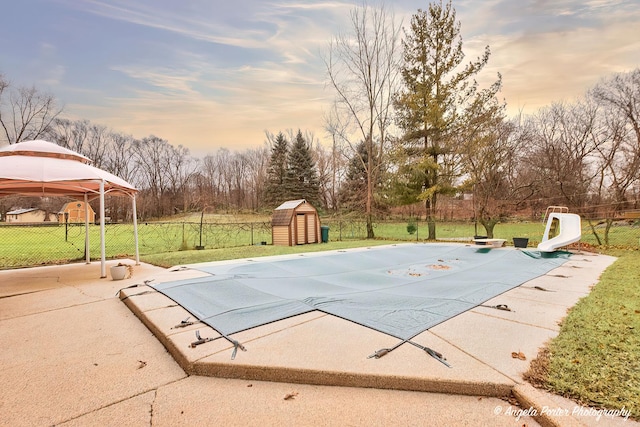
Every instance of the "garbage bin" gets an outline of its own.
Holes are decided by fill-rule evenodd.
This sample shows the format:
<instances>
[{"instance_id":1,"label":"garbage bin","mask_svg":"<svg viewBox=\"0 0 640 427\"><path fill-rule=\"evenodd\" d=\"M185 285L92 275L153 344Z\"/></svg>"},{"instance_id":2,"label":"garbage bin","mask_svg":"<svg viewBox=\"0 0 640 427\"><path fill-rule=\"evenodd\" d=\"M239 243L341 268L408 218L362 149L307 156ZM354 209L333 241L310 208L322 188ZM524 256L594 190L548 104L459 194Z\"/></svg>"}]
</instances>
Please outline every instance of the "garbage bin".
<instances>
[{"instance_id":1,"label":"garbage bin","mask_svg":"<svg viewBox=\"0 0 640 427\"><path fill-rule=\"evenodd\" d=\"M329 226L321 226L321 242L324 243L328 243L329 237Z\"/></svg>"}]
</instances>

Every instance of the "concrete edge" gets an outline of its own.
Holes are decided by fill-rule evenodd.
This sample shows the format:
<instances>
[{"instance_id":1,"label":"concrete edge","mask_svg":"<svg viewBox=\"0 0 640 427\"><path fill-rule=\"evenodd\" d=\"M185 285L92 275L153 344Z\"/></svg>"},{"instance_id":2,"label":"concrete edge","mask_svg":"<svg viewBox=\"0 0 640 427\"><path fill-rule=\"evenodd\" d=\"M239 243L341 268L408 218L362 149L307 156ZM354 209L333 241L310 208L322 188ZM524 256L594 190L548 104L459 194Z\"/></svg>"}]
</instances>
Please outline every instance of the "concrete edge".
<instances>
[{"instance_id":1,"label":"concrete edge","mask_svg":"<svg viewBox=\"0 0 640 427\"><path fill-rule=\"evenodd\" d=\"M166 335L160 329L145 313L131 297L138 294L128 294L132 290L122 289L119 294L119 298L131 311L163 345L182 369L189 375L194 375L233 379L241 379L251 381L263 381L332 386L386 389L425 392L504 398L509 398L512 394L513 384L493 382L459 381L434 378L430 379L401 376L344 372L297 368L270 367L236 364L232 365L218 362L209 362L202 360L190 360L189 356Z\"/></svg>"},{"instance_id":2,"label":"concrete edge","mask_svg":"<svg viewBox=\"0 0 640 427\"><path fill-rule=\"evenodd\" d=\"M161 343L183 370L188 374L193 370L191 363L174 343L158 329L158 327L152 322L149 319L133 300L121 289L119 293L119 298Z\"/></svg>"},{"instance_id":3,"label":"concrete edge","mask_svg":"<svg viewBox=\"0 0 640 427\"><path fill-rule=\"evenodd\" d=\"M189 374L234 379L329 386L384 389L462 395L507 398L512 394L512 385L486 382L475 382L455 381L439 379L420 379L403 376L352 373L296 368L270 367L246 365L231 365L220 363L197 362L191 365Z\"/></svg>"},{"instance_id":4,"label":"concrete edge","mask_svg":"<svg viewBox=\"0 0 640 427\"><path fill-rule=\"evenodd\" d=\"M539 390L527 383L523 383L515 385L512 391L514 396L524 410L529 410L529 412L535 414L534 417L537 422L544 427L583 427L586 425L569 415L558 417L554 417L549 411L545 411L544 408L558 408L558 404L554 401L545 395L543 391Z\"/></svg>"},{"instance_id":5,"label":"concrete edge","mask_svg":"<svg viewBox=\"0 0 640 427\"><path fill-rule=\"evenodd\" d=\"M495 383L463 382L439 379L427 380L408 377L359 374L302 369L273 368L261 366L243 365L233 365L200 361L191 362L185 353L151 321L126 292L121 291L118 296L123 302L163 345L182 369L189 375L205 376L230 379L330 386L369 388L490 397L505 399L514 398L525 413L530 414L542 427L584 427L585 425L572 416L554 417L542 408L558 408L557 403L546 396L544 392L527 383L513 384Z\"/></svg>"}]
</instances>

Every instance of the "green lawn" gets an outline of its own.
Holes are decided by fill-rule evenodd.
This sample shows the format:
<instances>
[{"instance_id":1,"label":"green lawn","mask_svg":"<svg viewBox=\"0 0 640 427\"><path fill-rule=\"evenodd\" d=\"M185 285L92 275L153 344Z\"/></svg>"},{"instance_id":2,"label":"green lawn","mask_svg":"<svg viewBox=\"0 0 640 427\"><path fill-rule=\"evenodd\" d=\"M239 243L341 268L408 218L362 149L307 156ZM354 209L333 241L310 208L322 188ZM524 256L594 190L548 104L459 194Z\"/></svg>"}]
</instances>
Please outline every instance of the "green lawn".
<instances>
[{"instance_id":1,"label":"green lawn","mask_svg":"<svg viewBox=\"0 0 640 427\"><path fill-rule=\"evenodd\" d=\"M629 409L633 417L640 418L640 269L640 252L627 250L614 253L620 258L607 269L589 295L581 300L572 308L562 324L559 335L549 343L533 363L529 375L530 381L555 393L573 398L586 405L611 409Z\"/></svg>"}]
</instances>

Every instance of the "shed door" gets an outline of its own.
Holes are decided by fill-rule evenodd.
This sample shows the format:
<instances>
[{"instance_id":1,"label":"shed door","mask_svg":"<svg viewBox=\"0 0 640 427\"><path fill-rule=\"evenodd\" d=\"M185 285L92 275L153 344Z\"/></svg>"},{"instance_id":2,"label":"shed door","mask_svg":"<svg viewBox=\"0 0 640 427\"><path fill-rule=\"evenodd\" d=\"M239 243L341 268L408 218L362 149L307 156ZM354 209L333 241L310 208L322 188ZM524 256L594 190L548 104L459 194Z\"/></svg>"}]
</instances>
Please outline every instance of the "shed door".
<instances>
[{"instance_id":1,"label":"shed door","mask_svg":"<svg viewBox=\"0 0 640 427\"><path fill-rule=\"evenodd\" d=\"M306 218L304 213L299 213L296 217L296 239L295 244L303 244L307 243L306 240Z\"/></svg>"},{"instance_id":2,"label":"shed door","mask_svg":"<svg viewBox=\"0 0 640 427\"><path fill-rule=\"evenodd\" d=\"M316 219L315 215L307 215L307 234L308 238L307 242L310 243L316 243Z\"/></svg>"}]
</instances>

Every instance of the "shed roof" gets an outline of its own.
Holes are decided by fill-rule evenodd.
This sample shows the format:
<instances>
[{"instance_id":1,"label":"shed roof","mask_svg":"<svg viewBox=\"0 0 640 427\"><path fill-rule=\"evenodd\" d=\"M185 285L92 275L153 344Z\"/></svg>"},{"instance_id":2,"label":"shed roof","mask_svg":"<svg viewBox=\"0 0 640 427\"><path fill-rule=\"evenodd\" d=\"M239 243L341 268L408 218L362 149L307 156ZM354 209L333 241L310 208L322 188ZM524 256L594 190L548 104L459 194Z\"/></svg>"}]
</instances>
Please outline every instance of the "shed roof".
<instances>
[{"instance_id":1,"label":"shed roof","mask_svg":"<svg viewBox=\"0 0 640 427\"><path fill-rule=\"evenodd\" d=\"M304 203L307 203L306 199L301 199L297 200L293 200L287 201L283 203L274 210L283 210L294 209L300 205Z\"/></svg>"},{"instance_id":2,"label":"shed roof","mask_svg":"<svg viewBox=\"0 0 640 427\"><path fill-rule=\"evenodd\" d=\"M293 213L293 209L281 209L279 210L275 210L273 214L272 221L272 226L287 226L290 224Z\"/></svg>"},{"instance_id":3,"label":"shed roof","mask_svg":"<svg viewBox=\"0 0 640 427\"><path fill-rule=\"evenodd\" d=\"M37 208L21 208L23 209L18 209L5 213L8 215L18 215L26 213L41 210Z\"/></svg>"}]
</instances>

